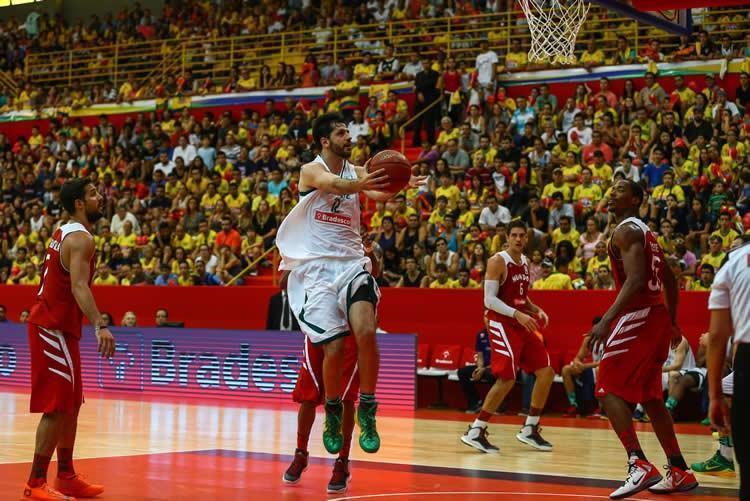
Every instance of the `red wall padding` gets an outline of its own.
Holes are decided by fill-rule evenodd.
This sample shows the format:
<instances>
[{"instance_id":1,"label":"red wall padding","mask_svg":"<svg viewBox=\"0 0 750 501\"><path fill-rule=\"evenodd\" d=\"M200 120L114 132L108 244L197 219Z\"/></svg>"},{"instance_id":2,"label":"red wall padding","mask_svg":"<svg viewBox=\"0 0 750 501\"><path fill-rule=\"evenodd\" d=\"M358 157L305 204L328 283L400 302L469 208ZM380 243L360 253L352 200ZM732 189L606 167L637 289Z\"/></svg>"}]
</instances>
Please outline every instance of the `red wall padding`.
<instances>
[{"instance_id":1,"label":"red wall padding","mask_svg":"<svg viewBox=\"0 0 750 501\"><path fill-rule=\"evenodd\" d=\"M100 309L113 315L116 324L127 310L135 311L140 326L153 326L156 308L168 308L170 320L184 322L188 328L265 329L268 300L278 290L271 287L94 287L94 294ZM419 334L419 343L473 346L476 332L482 328L482 292L477 290L403 289L384 289L380 311L380 326L388 332L415 333ZM612 291L536 291L531 294L532 300L546 311L550 318L550 325L543 333L550 351L561 357L574 352L579 347L582 334L588 331L593 317L604 313L615 297ZM685 292L680 294L679 323L695 350L699 335L708 329L709 315L707 308L708 293ZM0 286L0 303L8 307L8 319L17 320L20 311L31 306L37 288L29 286Z\"/></svg>"}]
</instances>

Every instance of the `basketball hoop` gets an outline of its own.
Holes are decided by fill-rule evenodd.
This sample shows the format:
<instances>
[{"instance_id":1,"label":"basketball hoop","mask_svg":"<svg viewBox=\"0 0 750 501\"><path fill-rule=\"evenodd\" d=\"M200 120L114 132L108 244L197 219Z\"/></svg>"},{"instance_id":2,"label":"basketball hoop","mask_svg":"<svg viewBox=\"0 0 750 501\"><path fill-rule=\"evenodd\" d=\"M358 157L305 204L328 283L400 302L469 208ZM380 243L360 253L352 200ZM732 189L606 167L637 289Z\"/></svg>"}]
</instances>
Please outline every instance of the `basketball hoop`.
<instances>
[{"instance_id":1,"label":"basketball hoop","mask_svg":"<svg viewBox=\"0 0 750 501\"><path fill-rule=\"evenodd\" d=\"M577 35L587 15L590 5L587 0L519 0L528 23L531 34L531 47L528 54L529 61L540 61L565 64L573 64L576 60L574 52Z\"/></svg>"}]
</instances>

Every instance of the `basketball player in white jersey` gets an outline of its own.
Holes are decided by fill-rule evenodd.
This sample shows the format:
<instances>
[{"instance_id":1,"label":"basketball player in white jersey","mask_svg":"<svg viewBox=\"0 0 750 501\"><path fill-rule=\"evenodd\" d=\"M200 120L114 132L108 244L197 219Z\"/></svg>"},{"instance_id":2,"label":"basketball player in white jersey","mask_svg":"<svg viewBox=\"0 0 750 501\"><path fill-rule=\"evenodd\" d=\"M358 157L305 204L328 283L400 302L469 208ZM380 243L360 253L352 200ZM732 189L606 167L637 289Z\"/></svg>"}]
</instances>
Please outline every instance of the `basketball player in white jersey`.
<instances>
[{"instance_id":1,"label":"basketball player in white jersey","mask_svg":"<svg viewBox=\"0 0 750 501\"><path fill-rule=\"evenodd\" d=\"M360 428L359 444L365 452L374 453L381 447L375 420L376 409L375 390L379 366L379 355L375 335L377 324L376 309L380 294L371 272L371 261L365 256L360 230L360 191L375 201L386 201L396 194L383 192L390 182L382 169L368 173L367 168L353 165L347 162L352 150L351 137L342 117L337 114L325 114L314 121L313 138L323 151L313 161L302 166L299 184L300 200L281 224L275 241L282 258L280 270L289 270L288 287L289 302L302 330L313 344L322 346L324 354L323 369L326 417L323 434L323 443L328 453L337 454L343 446L342 423L342 376L344 352L344 337L353 332L357 343L360 380L360 400L357 417ZM425 183L424 178L411 176L410 187Z\"/></svg>"},{"instance_id":2,"label":"basketball player in white jersey","mask_svg":"<svg viewBox=\"0 0 750 501\"><path fill-rule=\"evenodd\" d=\"M740 467L740 487L739 500L750 500L750 414L750 243L746 243L729 253L726 263L722 266L713 283L708 306L711 311L710 331L707 356L709 397L710 397L709 415L713 423L725 437L731 431L737 463ZM731 413L722 393L723 388L722 379L726 357L726 344L732 336L735 348Z\"/></svg>"}]
</instances>

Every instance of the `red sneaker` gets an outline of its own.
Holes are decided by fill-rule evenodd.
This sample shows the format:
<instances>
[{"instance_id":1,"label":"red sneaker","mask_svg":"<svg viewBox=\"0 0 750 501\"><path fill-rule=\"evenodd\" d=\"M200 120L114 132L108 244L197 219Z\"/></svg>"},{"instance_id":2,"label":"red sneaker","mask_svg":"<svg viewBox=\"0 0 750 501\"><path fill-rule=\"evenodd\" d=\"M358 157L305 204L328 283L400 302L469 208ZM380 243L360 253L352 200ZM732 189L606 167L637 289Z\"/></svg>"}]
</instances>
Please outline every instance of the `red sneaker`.
<instances>
[{"instance_id":1,"label":"red sneaker","mask_svg":"<svg viewBox=\"0 0 750 501\"><path fill-rule=\"evenodd\" d=\"M690 491L698 486L698 482L691 469L683 470L677 467L667 465L665 467L666 473L660 482L649 488L649 491L658 494L665 494Z\"/></svg>"},{"instance_id":2,"label":"red sneaker","mask_svg":"<svg viewBox=\"0 0 750 501\"><path fill-rule=\"evenodd\" d=\"M564 417L577 417L578 413L578 409L576 406L570 405L569 405L565 412L561 415Z\"/></svg>"},{"instance_id":3,"label":"red sneaker","mask_svg":"<svg viewBox=\"0 0 750 501\"><path fill-rule=\"evenodd\" d=\"M69 478L56 477L56 486L59 491L69 496L74 496L80 498L88 498L95 497L104 492L104 488L102 485L92 484L86 481L79 473Z\"/></svg>"},{"instance_id":4,"label":"red sneaker","mask_svg":"<svg viewBox=\"0 0 750 501\"><path fill-rule=\"evenodd\" d=\"M31 487L27 484L24 489L23 496L21 497L21 501L75 501L75 498L67 496L50 487L46 482L40 486L36 487Z\"/></svg>"},{"instance_id":5,"label":"red sneaker","mask_svg":"<svg viewBox=\"0 0 750 501\"><path fill-rule=\"evenodd\" d=\"M637 458L631 457L628 463L628 475L623 485L611 493L609 497L612 499L620 499L631 496L637 493L649 488L662 481L662 477L655 466L648 462Z\"/></svg>"}]
</instances>

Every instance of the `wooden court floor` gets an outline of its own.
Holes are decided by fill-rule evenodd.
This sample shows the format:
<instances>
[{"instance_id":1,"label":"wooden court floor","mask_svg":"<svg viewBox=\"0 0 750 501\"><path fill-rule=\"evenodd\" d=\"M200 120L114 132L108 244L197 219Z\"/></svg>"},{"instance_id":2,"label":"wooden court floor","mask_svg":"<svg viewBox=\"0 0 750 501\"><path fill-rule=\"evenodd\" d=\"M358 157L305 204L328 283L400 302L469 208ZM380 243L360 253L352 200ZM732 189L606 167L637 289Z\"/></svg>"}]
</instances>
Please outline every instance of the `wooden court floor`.
<instances>
[{"instance_id":1,"label":"wooden court floor","mask_svg":"<svg viewBox=\"0 0 750 501\"><path fill-rule=\"evenodd\" d=\"M310 441L311 464L299 484L289 487L280 481L296 445L296 412L293 406L281 409L89 398L81 411L76 456L76 469L92 480L106 484L105 500L205 500L222 499L272 500L367 499L400 500L463 500L516 499L521 500L602 499L625 478L625 455L606 421L544 417L542 423L544 436L556 447L552 453L538 452L518 442L514 436L523 418L503 415L490 428L490 440L502 449L499 455L485 455L461 444L459 439L472 417L454 412L419 411L413 415L382 415L378 420L384 447L375 455L366 454L353 445L351 486L345 495L328 496L325 489L331 473L332 461L319 442L323 416L319 413ZM28 472L38 416L28 414L28 396L17 393L0 393L0 500L18 499ZM718 446L704 427L678 424L679 440L688 463L708 458ZM684 500L736 499L737 479L700 476L701 487L692 493L672 497ZM639 435L649 459L657 465L665 462L657 442L647 425L639 425ZM667 499L644 492L633 499ZM55 463L50 468L50 479L56 473Z\"/></svg>"}]
</instances>

